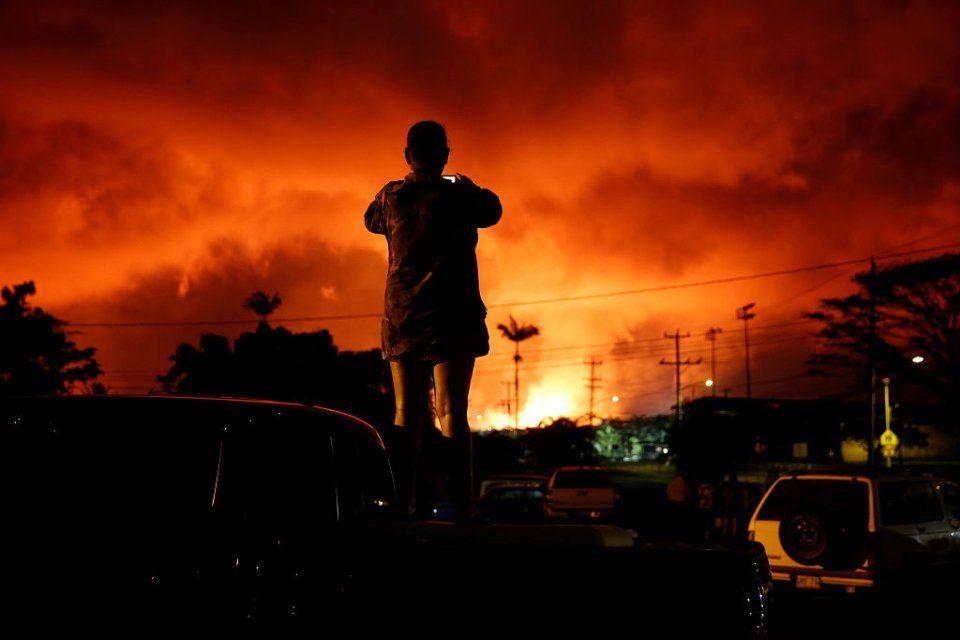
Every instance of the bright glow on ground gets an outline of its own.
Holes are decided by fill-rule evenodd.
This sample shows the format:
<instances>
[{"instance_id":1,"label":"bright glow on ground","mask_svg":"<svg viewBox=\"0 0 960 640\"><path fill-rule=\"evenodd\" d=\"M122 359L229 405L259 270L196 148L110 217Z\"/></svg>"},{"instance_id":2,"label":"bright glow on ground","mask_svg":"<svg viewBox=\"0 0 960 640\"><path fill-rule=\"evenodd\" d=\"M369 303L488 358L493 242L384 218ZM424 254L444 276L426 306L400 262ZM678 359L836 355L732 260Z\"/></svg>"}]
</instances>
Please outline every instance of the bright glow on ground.
<instances>
[{"instance_id":1,"label":"bright glow on ground","mask_svg":"<svg viewBox=\"0 0 960 640\"><path fill-rule=\"evenodd\" d=\"M574 417L579 413L569 395L552 387L533 385L528 392L528 397L520 414L520 427L535 427L546 418L569 417Z\"/></svg>"}]
</instances>

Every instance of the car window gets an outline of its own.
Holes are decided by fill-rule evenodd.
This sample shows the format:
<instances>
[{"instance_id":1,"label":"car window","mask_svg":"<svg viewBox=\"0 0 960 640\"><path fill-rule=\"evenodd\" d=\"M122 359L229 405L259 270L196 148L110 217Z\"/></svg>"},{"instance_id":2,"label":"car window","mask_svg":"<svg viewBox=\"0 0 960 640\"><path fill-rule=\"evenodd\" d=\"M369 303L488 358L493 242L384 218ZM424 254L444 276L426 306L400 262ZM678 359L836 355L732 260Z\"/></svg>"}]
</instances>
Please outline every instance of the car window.
<instances>
[{"instance_id":1,"label":"car window","mask_svg":"<svg viewBox=\"0 0 960 640\"><path fill-rule=\"evenodd\" d=\"M824 479L802 479L798 478L781 480L776 484L767 498L757 516L757 520L782 520L789 513L805 509L816 508L838 513L843 513L860 517L865 523L868 517L868 486L866 482L847 479L828 480Z\"/></svg>"},{"instance_id":2,"label":"car window","mask_svg":"<svg viewBox=\"0 0 960 640\"><path fill-rule=\"evenodd\" d=\"M217 462L215 428L200 416L186 415L166 408L132 403L84 403L22 412L17 427L0 436L0 495L6 522L32 528L47 538L50 545L97 545L101 553L121 554L128 549L178 549L190 544L191 533L209 516Z\"/></svg>"},{"instance_id":3,"label":"car window","mask_svg":"<svg viewBox=\"0 0 960 640\"><path fill-rule=\"evenodd\" d=\"M556 488L606 488L612 486L612 482L608 473L601 470L572 470L560 472L556 475L553 486Z\"/></svg>"},{"instance_id":4,"label":"car window","mask_svg":"<svg viewBox=\"0 0 960 640\"><path fill-rule=\"evenodd\" d=\"M499 502L530 501L536 501L544 499L544 494L541 490L525 488L512 488L510 489L498 490L490 494L490 499Z\"/></svg>"},{"instance_id":5,"label":"car window","mask_svg":"<svg viewBox=\"0 0 960 640\"><path fill-rule=\"evenodd\" d=\"M891 526L927 522L941 520L943 515L939 500L931 483L927 481L898 481L880 483L878 489L881 520L882 524Z\"/></svg>"},{"instance_id":6,"label":"car window","mask_svg":"<svg viewBox=\"0 0 960 640\"><path fill-rule=\"evenodd\" d=\"M315 527L332 523L337 519L330 430L324 424L301 417L256 417L253 422L232 425L222 438L223 450L216 499L217 511L242 518L247 522L272 528L291 526Z\"/></svg>"},{"instance_id":7,"label":"car window","mask_svg":"<svg viewBox=\"0 0 960 640\"><path fill-rule=\"evenodd\" d=\"M941 483L938 487L945 506L951 518L960 518L960 487L950 483Z\"/></svg>"},{"instance_id":8,"label":"car window","mask_svg":"<svg viewBox=\"0 0 960 640\"><path fill-rule=\"evenodd\" d=\"M341 518L347 519L361 515L371 515L388 511L394 506L396 501L394 481L388 457L382 447L364 434L359 433L351 426L338 432L334 439L338 501Z\"/></svg>"}]
</instances>

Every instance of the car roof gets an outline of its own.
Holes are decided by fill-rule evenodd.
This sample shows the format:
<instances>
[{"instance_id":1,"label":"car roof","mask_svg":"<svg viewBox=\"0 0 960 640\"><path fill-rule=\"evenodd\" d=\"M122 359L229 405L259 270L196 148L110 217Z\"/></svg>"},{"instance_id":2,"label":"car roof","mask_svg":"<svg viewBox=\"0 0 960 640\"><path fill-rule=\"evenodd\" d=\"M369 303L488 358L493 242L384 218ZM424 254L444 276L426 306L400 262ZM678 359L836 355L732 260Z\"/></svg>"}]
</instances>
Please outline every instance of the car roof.
<instances>
[{"instance_id":1,"label":"car roof","mask_svg":"<svg viewBox=\"0 0 960 640\"><path fill-rule=\"evenodd\" d=\"M355 416L333 409L294 402L252 398L180 395L114 394L95 394L93 395L51 395L9 396L0 398L0 408L25 404L47 406L84 405L92 406L99 403L114 404L134 403L146 405L156 403L173 406L180 404L199 403L206 405L226 404L235 407L245 407L261 411L273 409L286 409L301 413L313 413L336 416L344 419L344 422L372 437L383 447L383 441L372 425Z\"/></svg>"},{"instance_id":2,"label":"car roof","mask_svg":"<svg viewBox=\"0 0 960 640\"><path fill-rule=\"evenodd\" d=\"M779 478L816 479L869 479L881 481L890 481L924 479L930 479L934 477L930 474L917 472L911 469L899 468L895 469L879 468L872 468L864 466L840 466L838 467L826 467L817 469L795 470L781 476Z\"/></svg>"}]
</instances>

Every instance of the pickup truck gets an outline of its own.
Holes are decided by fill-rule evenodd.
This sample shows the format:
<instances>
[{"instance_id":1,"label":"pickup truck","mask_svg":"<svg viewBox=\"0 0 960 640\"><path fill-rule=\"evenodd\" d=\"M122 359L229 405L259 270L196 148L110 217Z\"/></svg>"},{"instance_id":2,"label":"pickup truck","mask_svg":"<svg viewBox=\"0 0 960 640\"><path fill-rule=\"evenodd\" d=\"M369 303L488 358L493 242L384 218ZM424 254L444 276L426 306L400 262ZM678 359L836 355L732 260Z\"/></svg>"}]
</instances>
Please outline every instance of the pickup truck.
<instances>
[{"instance_id":1,"label":"pickup truck","mask_svg":"<svg viewBox=\"0 0 960 640\"><path fill-rule=\"evenodd\" d=\"M211 625L220 630L239 627L402 632L430 636L465 630L517 635L589 629L593 633L641 629L696 630L747 636L765 631L770 573L760 544L731 549L651 544L617 527L578 525L471 525L406 521L391 514L396 493L390 464L379 436L370 425L338 411L290 403L238 399L152 396L57 396L0 399L0 588L5 626L26 622L35 634L54 629L122 630L128 636L161 629L185 630Z\"/></svg>"}]
</instances>

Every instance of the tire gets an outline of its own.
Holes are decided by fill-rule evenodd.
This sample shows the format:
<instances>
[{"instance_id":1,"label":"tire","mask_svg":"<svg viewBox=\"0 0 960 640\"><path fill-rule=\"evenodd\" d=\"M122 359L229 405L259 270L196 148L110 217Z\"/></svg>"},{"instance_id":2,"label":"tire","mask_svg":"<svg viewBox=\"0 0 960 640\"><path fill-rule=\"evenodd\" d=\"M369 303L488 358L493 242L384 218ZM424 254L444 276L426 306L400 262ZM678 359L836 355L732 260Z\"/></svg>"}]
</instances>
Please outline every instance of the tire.
<instances>
[{"instance_id":1,"label":"tire","mask_svg":"<svg viewBox=\"0 0 960 640\"><path fill-rule=\"evenodd\" d=\"M779 537L781 545L789 557L797 563L807 566L824 565L830 545L830 533L826 518L815 512L794 512L786 515L781 521L779 529Z\"/></svg>"},{"instance_id":2,"label":"tire","mask_svg":"<svg viewBox=\"0 0 960 640\"><path fill-rule=\"evenodd\" d=\"M862 565L868 554L867 534L865 525L843 514L830 513L813 508L791 512L780 521L779 536L781 545L789 557L799 564L806 566L821 566L826 569L841 570L852 570Z\"/></svg>"}]
</instances>

